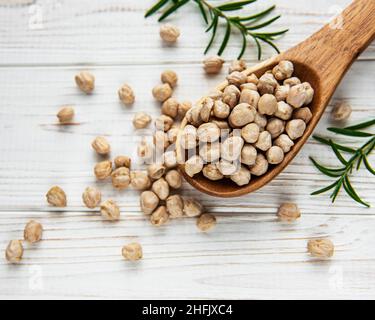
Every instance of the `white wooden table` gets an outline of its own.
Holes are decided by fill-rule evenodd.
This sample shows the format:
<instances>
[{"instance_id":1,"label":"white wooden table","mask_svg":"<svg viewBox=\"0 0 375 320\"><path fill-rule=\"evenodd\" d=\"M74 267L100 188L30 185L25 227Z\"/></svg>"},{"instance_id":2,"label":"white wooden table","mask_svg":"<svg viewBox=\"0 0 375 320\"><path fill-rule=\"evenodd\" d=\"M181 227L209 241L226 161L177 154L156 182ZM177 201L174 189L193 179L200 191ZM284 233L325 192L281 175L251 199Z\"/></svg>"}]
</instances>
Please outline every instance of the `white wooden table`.
<instances>
[{"instance_id":1,"label":"white wooden table","mask_svg":"<svg viewBox=\"0 0 375 320\"><path fill-rule=\"evenodd\" d=\"M0 262L0 298L205 298L209 299L318 298L375 298L375 210L360 207L343 193L333 206L327 196L311 197L310 192L326 185L330 181L315 170L307 157L314 155L326 164L335 164L335 158L330 150L310 140L293 162L277 179L256 193L237 199L217 199L199 193L186 184L182 194L200 199L209 212L217 213L218 225L210 234L198 233L193 219L174 221L158 229L151 226L138 208L138 192L127 190L122 192L114 191L109 183L97 183L91 171L96 160L89 144L96 135L106 135L112 144L114 154L127 154L136 159L135 147L140 140L140 135L134 133L131 122L134 113L143 110L153 115L159 115L159 107L153 100L150 89L159 82L160 71L172 67L181 78L176 94L179 99L197 100L225 76L207 78L202 71L203 50L208 36L203 33L203 25L193 5L169 20L181 27L182 35L176 47L165 47L160 43L156 18L144 19L143 14L153 1L123 0L62 0L56 1L0 0L0 246L2 253L9 240L22 238L24 225L31 218L41 221L45 229L44 240L35 246L25 245L24 259L20 265L8 265L2 255ZM277 42L281 49L287 49L310 35L350 2L346 0L319 0L309 1L274 0L257 3L252 8L263 8L268 3L276 3L282 16L274 27L290 27L290 32ZM343 99L351 103L353 110L351 124L375 114L375 43L354 64L337 91L332 102ZM105 198L112 197L121 205L122 217L119 223L104 223L98 213L87 210L81 203L81 194L86 185L99 185ZM317 261L306 254L307 239L327 236L335 243L336 253L330 261ZM76 88L73 80L75 73L84 68L91 70L97 78L97 87L93 96L84 96ZM279 204L287 200L297 202L302 211L301 220L288 224L277 221L275 213ZM52 209L46 203L44 194L53 185L59 185L67 191L69 204L66 211ZM362 171L351 179L362 196L375 206L374 179L366 172ZM120 253L122 245L133 240L143 243L144 259L138 263L126 263ZM55 115L60 105L73 104L77 112L76 119L79 125L64 127L56 125ZM135 88L137 102L133 107L125 108L119 103L116 91L124 81ZM323 134L330 123L328 108L316 132ZM240 43L231 42L225 58L234 58L239 49ZM254 50L250 49L245 56L249 64L256 63ZM266 48L265 58L274 53Z\"/></svg>"}]
</instances>

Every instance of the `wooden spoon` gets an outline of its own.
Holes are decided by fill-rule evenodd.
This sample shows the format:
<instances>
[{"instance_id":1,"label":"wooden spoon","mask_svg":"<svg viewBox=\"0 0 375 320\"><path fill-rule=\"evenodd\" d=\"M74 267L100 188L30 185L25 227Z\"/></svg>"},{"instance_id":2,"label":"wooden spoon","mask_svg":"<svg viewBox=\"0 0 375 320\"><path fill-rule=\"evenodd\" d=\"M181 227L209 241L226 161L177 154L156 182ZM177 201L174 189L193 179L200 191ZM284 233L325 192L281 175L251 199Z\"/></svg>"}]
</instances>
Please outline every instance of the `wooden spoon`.
<instances>
[{"instance_id":1,"label":"wooden spoon","mask_svg":"<svg viewBox=\"0 0 375 320\"><path fill-rule=\"evenodd\" d=\"M272 58L244 71L248 75L254 72L258 77L271 69L281 60L289 60L293 62L295 67L294 75L300 78L302 82L306 81L310 83L315 91L314 98L310 106L313 116L306 129L304 134L295 144L291 151L286 154L282 163L273 167L264 175L260 177L253 177L248 185L240 187L228 179L213 181L206 178L200 173L192 178L185 173L182 164L179 168L185 179L195 188L210 195L220 197L237 197L257 190L272 180L285 168L296 155L309 137L320 119L332 96L341 80L351 65L358 56L375 38L375 0L355 0L341 14L342 27L335 28L329 24L298 45ZM183 129L188 122L184 118L176 143L177 158L181 159L180 137ZM226 81L218 86L218 90L222 90L228 85Z\"/></svg>"}]
</instances>

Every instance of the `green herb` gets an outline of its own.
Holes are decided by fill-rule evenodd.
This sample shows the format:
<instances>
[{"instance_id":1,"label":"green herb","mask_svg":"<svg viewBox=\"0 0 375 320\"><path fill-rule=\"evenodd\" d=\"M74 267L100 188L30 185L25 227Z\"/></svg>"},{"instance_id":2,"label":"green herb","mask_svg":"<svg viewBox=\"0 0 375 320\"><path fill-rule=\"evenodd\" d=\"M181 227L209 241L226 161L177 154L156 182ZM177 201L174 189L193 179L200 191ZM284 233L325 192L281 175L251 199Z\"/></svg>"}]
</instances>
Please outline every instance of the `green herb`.
<instances>
[{"instance_id":1,"label":"green herb","mask_svg":"<svg viewBox=\"0 0 375 320\"><path fill-rule=\"evenodd\" d=\"M317 169L325 175L336 179L335 182L326 187L323 188L312 193L312 195L317 195L328 191L333 190L330 197L334 203L342 187L350 197L357 202L367 207L371 206L358 195L350 181L349 177L353 172L354 167L358 171L363 163L365 167L371 174L375 175L375 170L371 167L368 157L375 147L375 134L362 131L361 130L369 127L375 125L375 119L373 119L362 123L344 128L328 128L329 131L342 135L348 136L366 138L364 137L371 138L359 148L344 146L333 141L319 136L313 136L316 140L323 144L330 146L337 158L341 162L342 166L337 168L329 168L320 164L311 157L310 158ZM346 159L340 151L350 154L350 158Z\"/></svg>"},{"instance_id":2,"label":"green herb","mask_svg":"<svg viewBox=\"0 0 375 320\"><path fill-rule=\"evenodd\" d=\"M225 33L218 51L218 55L222 54L226 48L231 35L236 31L240 32L242 39L242 46L238 58L239 59L244 55L249 39L253 40L256 45L258 53L258 59L260 60L262 56L262 49L261 42L273 47L279 54L279 50L274 43L275 38L287 32L290 29L286 29L274 32L258 32L254 31L265 27L271 24L280 18L280 15L274 17L263 22L259 21L264 18L275 9L274 5L261 12L246 16L231 15L227 13L229 12L241 10L246 6L256 1L254 0L233 1L217 5L214 5L205 0L159 0L146 12L145 17L149 17L161 9L165 8L158 21L162 21L183 6L190 2L194 2L198 7L203 19L208 26L205 32L211 32L211 37L205 50L205 54L209 51L217 35L218 28L223 21L225 28Z\"/></svg>"}]
</instances>

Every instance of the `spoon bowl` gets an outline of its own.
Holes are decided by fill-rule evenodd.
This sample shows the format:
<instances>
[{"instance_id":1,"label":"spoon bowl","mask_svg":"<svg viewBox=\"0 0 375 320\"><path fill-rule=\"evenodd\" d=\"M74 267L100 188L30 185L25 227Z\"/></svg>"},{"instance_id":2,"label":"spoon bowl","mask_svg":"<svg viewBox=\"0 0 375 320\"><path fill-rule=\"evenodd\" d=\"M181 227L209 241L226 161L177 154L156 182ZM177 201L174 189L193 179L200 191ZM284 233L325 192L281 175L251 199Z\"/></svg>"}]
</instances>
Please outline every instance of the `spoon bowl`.
<instances>
[{"instance_id":1,"label":"spoon bowl","mask_svg":"<svg viewBox=\"0 0 375 320\"><path fill-rule=\"evenodd\" d=\"M243 71L247 75L254 73L259 77L283 60L290 60L294 65L294 76L298 77L302 82L309 82L315 91L314 98L309 107L312 113L312 118L308 124L302 137L294 141L296 143L289 152L285 154L285 158L280 164L270 167L266 173L259 177L252 176L250 183L244 186L239 186L229 179L214 181L205 178L201 172L192 178L185 173L183 164L179 164L179 170L187 182L200 191L213 196L228 198L241 196L257 190L271 181L286 167L297 154L309 137L319 121L333 94L346 72L357 57L375 38L375 1L361 0L355 0L350 6L345 9L341 15L344 22L343 28L335 29L331 25L327 25L303 42L285 52ZM182 131L187 124L187 120L183 119L177 139L176 146L177 157L180 163L183 157L180 145ZM215 88L221 91L227 86L229 82L225 81Z\"/></svg>"}]
</instances>

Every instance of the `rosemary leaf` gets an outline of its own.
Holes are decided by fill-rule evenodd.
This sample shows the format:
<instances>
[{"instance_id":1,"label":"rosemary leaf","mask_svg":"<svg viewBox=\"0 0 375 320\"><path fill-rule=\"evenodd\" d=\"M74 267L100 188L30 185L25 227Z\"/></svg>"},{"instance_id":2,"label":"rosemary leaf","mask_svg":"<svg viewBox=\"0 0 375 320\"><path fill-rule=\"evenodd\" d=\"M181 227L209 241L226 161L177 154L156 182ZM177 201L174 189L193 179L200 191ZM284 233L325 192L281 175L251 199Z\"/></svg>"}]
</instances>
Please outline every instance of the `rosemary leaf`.
<instances>
[{"instance_id":1,"label":"rosemary leaf","mask_svg":"<svg viewBox=\"0 0 375 320\"><path fill-rule=\"evenodd\" d=\"M159 10L170 1L168 0L161 0L159 1L146 12L145 16L146 18L150 16Z\"/></svg>"},{"instance_id":2,"label":"rosemary leaf","mask_svg":"<svg viewBox=\"0 0 375 320\"><path fill-rule=\"evenodd\" d=\"M362 200L355 191L351 184L349 179L348 176L345 176L343 184L344 189L349 196L354 200L359 203L367 207L370 207L370 205Z\"/></svg>"},{"instance_id":3,"label":"rosemary leaf","mask_svg":"<svg viewBox=\"0 0 375 320\"><path fill-rule=\"evenodd\" d=\"M341 175L341 171L344 170L345 170L345 168L341 169L330 169L325 167L321 165L312 158L310 157L311 160L317 169L326 175L332 177L340 177Z\"/></svg>"},{"instance_id":4,"label":"rosemary leaf","mask_svg":"<svg viewBox=\"0 0 375 320\"><path fill-rule=\"evenodd\" d=\"M328 186L323 188L311 193L311 195L317 195L325 192L328 191L333 188L337 185L337 181L335 181L335 182Z\"/></svg>"},{"instance_id":5,"label":"rosemary leaf","mask_svg":"<svg viewBox=\"0 0 375 320\"><path fill-rule=\"evenodd\" d=\"M231 24L228 20L227 22L227 25L226 32L224 36L224 38L219 50L218 53L219 57L222 54L226 47L228 43L231 31Z\"/></svg>"},{"instance_id":6,"label":"rosemary leaf","mask_svg":"<svg viewBox=\"0 0 375 320\"><path fill-rule=\"evenodd\" d=\"M210 26L208 30L211 28L213 29L211 38L204 52L206 54L210 48L213 42L216 35L217 28L218 24L218 17L219 16L215 15Z\"/></svg>"},{"instance_id":7,"label":"rosemary leaf","mask_svg":"<svg viewBox=\"0 0 375 320\"><path fill-rule=\"evenodd\" d=\"M239 10L243 8L245 6L256 1L257 0L244 0L246 1L241 1L229 3L223 4L216 7L216 9L220 10L221 11L230 11Z\"/></svg>"},{"instance_id":8,"label":"rosemary leaf","mask_svg":"<svg viewBox=\"0 0 375 320\"><path fill-rule=\"evenodd\" d=\"M177 2L166 10L160 17L158 21L160 22L162 21L177 10L182 6L188 3L191 0L182 0L178 2Z\"/></svg>"},{"instance_id":9,"label":"rosemary leaf","mask_svg":"<svg viewBox=\"0 0 375 320\"><path fill-rule=\"evenodd\" d=\"M274 10L276 6L274 5L269 8L263 11L253 15L243 17L239 17L238 20L241 21L245 21L252 20L260 18L262 18Z\"/></svg>"},{"instance_id":10,"label":"rosemary leaf","mask_svg":"<svg viewBox=\"0 0 375 320\"><path fill-rule=\"evenodd\" d=\"M208 24L209 23L207 15L206 10L203 5L200 1L195 1L198 5L201 12L203 18L206 24Z\"/></svg>"},{"instance_id":11,"label":"rosemary leaf","mask_svg":"<svg viewBox=\"0 0 375 320\"><path fill-rule=\"evenodd\" d=\"M269 25L280 18L282 16L279 16L281 15L277 16L260 24L253 26L247 26L246 29L249 30L254 30L262 28Z\"/></svg>"},{"instance_id":12,"label":"rosemary leaf","mask_svg":"<svg viewBox=\"0 0 375 320\"><path fill-rule=\"evenodd\" d=\"M375 135L370 133L358 131L345 128L334 128L330 127L332 128L328 128L329 131L343 135L357 137L371 137Z\"/></svg>"},{"instance_id":13,"label":"rosemary leaf","mask_svg":"<svg viewBox=\"0 0 375 320\"><path fill-rule=\"evenodd\" d=\"M319 142L321 142L323 144L330 145L330 141L334 144L337 149L346 152L351 153L355 153L356 151L352 148L344 146L341 145L332 141L316 135L313 135L313 138Z\"/></svg>"},{"instance_id":14,"label":"rosemary leaf","mask_svg":"<svg viewBox=\"0 0 375 320\"><path fill-rule=\"evenodd\" d=\"M345 129L351 130L355 130L362 129L369 127L373 125L375 125L375 119L372 119L372 120L362 123L360 123L360 124L347 127Z\"/></svg>"},{"instance_id":15,"label":"rosemary leaf","mask_svg":"<svg viewBox=\"0 0 375 320\"><path fill-rule=\"evenodd\" d=\"M364 155L362 158L365 165L365 166L370 173L374 175L375 175L375 171L370 164L366 156Z\"/></svg>"},{"instance_id":16,"label":"rosemary leaf","mask_svg":"<svg viewBox=\"0 0 375 320\"><path fill-rule=\"evenodd\" d=\"M335 154L338 159L342 164L347 165L347 161L345 159L341 154L332 141L333 140L329 140L330 145Z\"/></svg>"}]
</instances>

